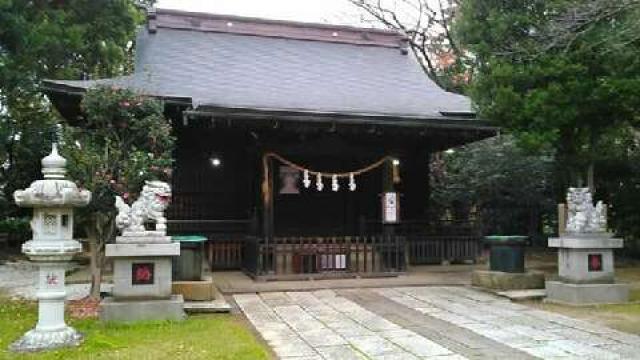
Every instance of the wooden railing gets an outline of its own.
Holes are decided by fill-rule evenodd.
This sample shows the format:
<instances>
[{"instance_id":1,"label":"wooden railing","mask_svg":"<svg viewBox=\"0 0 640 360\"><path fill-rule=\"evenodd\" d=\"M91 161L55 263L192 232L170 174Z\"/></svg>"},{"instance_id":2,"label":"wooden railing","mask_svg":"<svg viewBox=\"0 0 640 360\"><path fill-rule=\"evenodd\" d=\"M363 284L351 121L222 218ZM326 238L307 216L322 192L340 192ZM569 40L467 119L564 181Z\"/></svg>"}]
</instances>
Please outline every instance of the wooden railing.
<instances>
[{"instance_id":1,"label":"wooden railing","mask_svg":"<svg viewBox=\"0 0 640 360\"><path fill-rule=\"evenodd\" d=\"M480 254L481 248L480 244L481 236L481 230L477 223L470 221L436 220L427 222L417 221L410 221L403 224L402 232L407 238L409 260L412 265L429 264L439 264L445 262L475 261Z\"/></svg>"},{"instance_id":2,"label":"wooden railing","mask_svg":"<svg viewBox=\"0 0 640 360\"><path fill-rule=\"evenodd\" d=\"M406 238L408 259L410 265L437 264L448 262L475 261L481 251L481 230L477 223L470 221L438 220L424 221L419 220L415 221L406 221L394 226L395 232ZM368 222L366 227L369 232L381 231L382 225L375 222Z\"/></svg>"},{"instance_id":3,"label":"wooden railing","mask_svg":"<svg viewBox=\"0 0 640 360\"><path fill-rule=\"evenodd\" d=\"M205 246L205 252L211 270L221 270L242 269L242 264L244 244L250 221L242 219L243 220L168 220L168 230L170 235L201 235L207 237L208 240Z\"/></svg>"},{"instance_id":4,"label":"wooden railing","mask_svg":"<svg viewBox=\"0 0 640 360\"><path fill-rule=\"evenodd\" d=\"M340 236L338 237L276 237L269 239L249 237L245 246L244 261L244 270L253 277L267 280L276 279L323 278L365 276L387 276L396 275L406 270L405 238L401 236Z\"/></svg>"},{"instance_id":5,"label":"wooden railing","mask_svg":"<svg viewBox=\"0 0 640 360\"><path fill-rule=\"evenodd\" d=\"M169 233L173 235L196 234L206 236L209 240L206 245L206 256L212 270L234 270L242 269L254 276L268 278L286 278L331 277L398 273L406 270L406 265L437 264L444 262L474 261L481 251L480 242L480 233L472 223L442 223L407 222L395 228L397 235L384 237L379 235L307 237L303 236L275 237L269 242L263 238L247 237L250 232L250 220L168 220Z\"/></svg>"},{"instance_id":6,"label":"wooden railing","mask_svg":"<svg viewBox=\"0 0 640 360\"><path fill-rule=\"evenodd\" d=\"M407 237L407 244L410 264L414 265L431 264L439 264L445 262L475 261L481 250L479 236L469 235L411 235Z\"/></svg>"}]
</instances>

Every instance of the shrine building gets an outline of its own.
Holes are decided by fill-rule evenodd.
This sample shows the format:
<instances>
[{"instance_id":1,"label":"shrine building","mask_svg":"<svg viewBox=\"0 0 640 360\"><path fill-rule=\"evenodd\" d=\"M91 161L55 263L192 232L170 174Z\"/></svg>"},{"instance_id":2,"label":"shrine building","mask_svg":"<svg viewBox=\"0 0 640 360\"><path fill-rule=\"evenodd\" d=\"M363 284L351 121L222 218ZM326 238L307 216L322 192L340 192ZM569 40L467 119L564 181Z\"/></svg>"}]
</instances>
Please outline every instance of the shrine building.
<instances>
[{"instance_id":1,"label":"shrine building","mask_svg":"<svg viewBox=\"0 0 640 360\"><path fill-rule=\"evenodd\" d=\"M81 96L89 88L101 85L129 89L163 100L177 138L173 179L173 197L169 212L169 231L174 234L202 234L208 238L207 256L213 270L242 269L254 278L273 279L394 275L415 264L474 259L479 254L478 237L467 224L447 224L430 216L429 197L430 159L432 154L495 135L496 129L475 116L469 98L443 90L426 76L402 34L387 30L270 20L159 9L149 13L146 26L139 31L136 42L135 72L127 76L95 80L47 80L42 87L62 115L71 120L79 116Z\"/></svg>"}]
</instances>

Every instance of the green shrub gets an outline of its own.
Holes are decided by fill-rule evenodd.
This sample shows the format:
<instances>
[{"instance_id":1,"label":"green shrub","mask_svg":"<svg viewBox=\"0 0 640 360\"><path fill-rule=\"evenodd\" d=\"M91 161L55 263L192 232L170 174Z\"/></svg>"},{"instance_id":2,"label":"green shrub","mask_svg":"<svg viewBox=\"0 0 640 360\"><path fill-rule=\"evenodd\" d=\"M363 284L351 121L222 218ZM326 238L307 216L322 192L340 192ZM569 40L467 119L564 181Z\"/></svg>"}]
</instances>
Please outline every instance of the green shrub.
<instances>
[{"instance_id":1,"label":"green shrub","mask_svg":"<svg viewBox=\"0 0 640 360\"><path fill-rule=\"evenodd\" d=\"M29 219L27 218L20 218L8 217L0 221L0 233L17 234L15 235L23 234L27 235L31 231Z\"/></svg>"}]
</instances>

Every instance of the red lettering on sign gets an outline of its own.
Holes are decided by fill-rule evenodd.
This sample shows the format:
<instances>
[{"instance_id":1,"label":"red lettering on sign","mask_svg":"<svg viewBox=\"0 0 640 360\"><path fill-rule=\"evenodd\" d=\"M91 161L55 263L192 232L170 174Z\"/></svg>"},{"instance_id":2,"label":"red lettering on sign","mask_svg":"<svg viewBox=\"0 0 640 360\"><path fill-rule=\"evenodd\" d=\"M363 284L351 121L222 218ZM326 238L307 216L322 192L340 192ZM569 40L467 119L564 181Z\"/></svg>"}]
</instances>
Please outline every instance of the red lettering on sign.
<instances>
[{"instance_id":1,"label":"red lettering on sign","mask_svg":"<svg viewBox=\"0 0 640 360\"><path fill-rule=\"evenodd\" d=\"M47 285L57 285L58 283L58 277L55 275L50 273L50 274L47 275L46 280Z\"/></svg>"},{"instance_id":2,"label":"red lettering on sign","mask_svg":"<svg viewBox=\"0 0 640 360\"><path fill-rule=\"evenodd\" d=\"M145 266L141 266L136 269L136 279L137 281L146 282L150 281L152 276L151 272L149 268Z\"/></svg>"}]
</instances>

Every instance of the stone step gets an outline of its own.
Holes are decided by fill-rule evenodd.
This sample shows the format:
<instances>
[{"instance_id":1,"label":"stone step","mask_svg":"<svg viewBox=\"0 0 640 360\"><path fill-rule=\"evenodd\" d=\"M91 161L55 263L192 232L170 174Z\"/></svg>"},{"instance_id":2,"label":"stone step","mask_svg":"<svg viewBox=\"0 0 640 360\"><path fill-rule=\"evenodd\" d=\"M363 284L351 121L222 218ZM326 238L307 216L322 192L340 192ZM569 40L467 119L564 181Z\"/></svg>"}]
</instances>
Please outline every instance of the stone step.
<instances>
[{"instance_id":1,"label":"stone step","mask_svg":"<svg viewBox=\"0 0 640 360\"><path fill-rule=\"evenodd\" d=\"M513 301L517 301L536 300L542 299L546 297L546 289L528 289L526 290L518 290L504 291L496 292L496 294L500 296L505 297Z\"/></svg>"},{"instance_id":2,"label":"stone step","mask_svg":"<svg viewBox=\"0 0 640 360\"><path fill-rule=\"evenodd\" d=\"M231 306L222 296L212 301L184 301L184 311L188 313L229 313L231 310Z\"/></svg>"}]
</instances>

